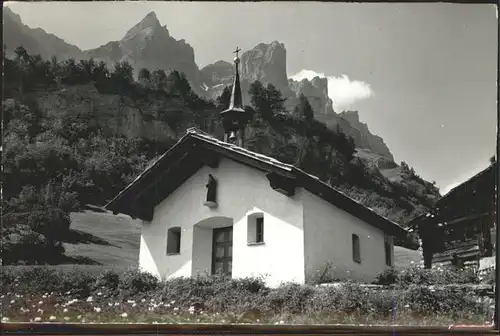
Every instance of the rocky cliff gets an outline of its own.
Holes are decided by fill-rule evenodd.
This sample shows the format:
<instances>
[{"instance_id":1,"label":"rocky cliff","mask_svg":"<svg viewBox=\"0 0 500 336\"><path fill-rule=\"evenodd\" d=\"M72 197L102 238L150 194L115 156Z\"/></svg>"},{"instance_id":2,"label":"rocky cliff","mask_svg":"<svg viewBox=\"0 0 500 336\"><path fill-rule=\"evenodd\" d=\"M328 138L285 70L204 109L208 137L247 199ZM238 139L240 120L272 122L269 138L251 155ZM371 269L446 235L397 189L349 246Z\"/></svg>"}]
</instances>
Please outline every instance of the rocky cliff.
<instances>
[{"instance_id":1,"label":"rocky cliff","mask_svg":"<svg viewBox=\"0 0 500 336\"><path fill-rule=\"evenodd\" d=\"M193 48L183 39L177 40L171 36L166 26L162 26L154 12L150 12L144 19L130 29L120 41L110 42L98 48L86 51L87 58L93 58L104 61L109 64L113 64L120 61L127 61L135 70L135 76L141 68L146 68L152 71L162 69L166 71L173 70L177 70L184 73L188 79L194 92L201 94L204 92L201 73L195 62L195 57Z\"/></svg>"},{"instance_id":2,"label":"rocky cliff","mask_svg":"<svg viewBox=\"0 0 500 336\"><path fill-rule=\"evenodd\" d=\"M275 41L269 44L262 43L243 53L241 57L241 82L244 104L250 104L248 90L251 82L258 80L264 84L271 83L282 92L283 96L287 98L286 106L291 112L297 103L300 94L305 95L315 112L316 119L326 123L329 128L334 129L338 127L345 133L353 138L357 147L363 149L367 149L392 161L393 156L381 137L372 134L366 124L360 122L358 112L349 111L338 114L333 110L332 101L329 97L328 88L328 79L316 77L311 80L304 79L298 82L287 78L286 65L286 49L283 43ZM207 86L206 95L210 98L214 99L220 95L224 87L232 83L234 72L233 65L223 61L220 61L202 68L204 82Z\"/></svg>"},{"instance_id":3,"label":"rocky cliff","mask_svg":"<svg viewBox=\"0 0 500 336\"><path fill-rule=\"evenodd\" d=\"M296 97L298 97L302 94L307 97L308 100L316 114L326 114L330 115L334 113L332 102L328 95L328 80L325 78L316 77L311 80L304 79L300 81L295 81L291 79L288 80L288 87L292 90Z\"/></svg>"},{"instance_id":4,"label":"rocky cliff","mask_svg":"<svg viewBox=\"0 0 500 336\"><path fill-rule=\"evenodd\" d=\"M60 59L64 59L71 58L80 59L84 57L83 52L76 46L68 43L56 36L46 32L40 28L33 29L23 24L20 16L7 7L3 6L3 43L5 46L5 52L8 57L12 56L16 48L21 46L25 48L29 54L38 54L45 59L51 59L52 55Z\"/></svg>"}]
</instances>

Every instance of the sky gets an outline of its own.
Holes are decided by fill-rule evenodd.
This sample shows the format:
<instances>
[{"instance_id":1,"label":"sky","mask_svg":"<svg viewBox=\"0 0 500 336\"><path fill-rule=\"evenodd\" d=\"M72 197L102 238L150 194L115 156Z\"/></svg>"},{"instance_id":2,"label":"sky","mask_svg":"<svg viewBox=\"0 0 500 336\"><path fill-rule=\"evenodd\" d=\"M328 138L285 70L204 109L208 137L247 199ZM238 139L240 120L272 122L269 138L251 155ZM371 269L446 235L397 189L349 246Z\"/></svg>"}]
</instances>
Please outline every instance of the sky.
<instances>
[{"instance_id":1,"label":"sky","mask_svg":"<svg viewBox=\"0 0 500 336\"><path fill-rule=\"evenodd\" d=\"M237 2L231 3L209 2L6 2L7 6L20 15L24 23L31 27L40 27L83 49L94 48L113 40L120 40L128 29L154 10L162 25L166 25L171 35L177 39L184 39L195 49L195 59L199 67L221 60L232 61L234 47L248 50L260 43L283 42L287 50L287 75L294 78L311 78L317 75L328 78L329 93L337 112L347 109L359 111L361 121L367 123L371 132L382 137L398 162L405 161L425 179L436 182L443 193L485 168L496 151L497 97L497 65L498 35L496 7L490 4L402 3L264 2Z\"/></svg>"}]
</instances>

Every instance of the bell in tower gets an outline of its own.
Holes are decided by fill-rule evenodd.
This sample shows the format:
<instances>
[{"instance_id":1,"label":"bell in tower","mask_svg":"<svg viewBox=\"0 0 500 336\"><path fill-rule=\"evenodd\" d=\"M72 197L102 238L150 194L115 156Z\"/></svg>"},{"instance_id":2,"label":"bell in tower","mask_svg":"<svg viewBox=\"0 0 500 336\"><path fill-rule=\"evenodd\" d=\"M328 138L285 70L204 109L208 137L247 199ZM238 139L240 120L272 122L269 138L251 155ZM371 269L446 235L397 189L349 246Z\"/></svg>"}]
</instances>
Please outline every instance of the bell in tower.
<instances>
[{"instance_id":1,"label":"bell in tower","mask_svg":"<svg viewBox=\"0 0 500 336\"><path fill-rule=\"evenodd\" d=\"M244 131L249 117L243 108L242 97L239 74L239 67L240 60L237 53L242 50L237 47L235 51L236 57L234 58L235 70L235 76L233 84L229 107L221 113L224 132L224 141L227 142L236 144L242 148L244 144Z\"/></svg>"}]
</instances>

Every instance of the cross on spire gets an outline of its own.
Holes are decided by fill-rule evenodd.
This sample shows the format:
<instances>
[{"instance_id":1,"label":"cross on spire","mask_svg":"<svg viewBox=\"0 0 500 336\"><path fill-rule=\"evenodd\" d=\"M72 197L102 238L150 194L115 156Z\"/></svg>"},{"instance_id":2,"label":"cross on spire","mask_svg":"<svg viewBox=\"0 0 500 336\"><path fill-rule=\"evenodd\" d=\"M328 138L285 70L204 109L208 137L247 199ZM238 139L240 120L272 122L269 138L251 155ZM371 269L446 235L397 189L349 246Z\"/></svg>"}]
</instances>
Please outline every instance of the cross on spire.
<instances>
[{"instance_id":1,"label":"cross on spire","mask_svg":"<svg viewBox=\"0 0 500 336\"><path fill-rule=\"evenodd\" d=\"M233 53L237 54L236 55L236 57L238 57L238 53L242 50L238 48L240 47L237 47L235 51Z\"/></svg>"}]
</instances>

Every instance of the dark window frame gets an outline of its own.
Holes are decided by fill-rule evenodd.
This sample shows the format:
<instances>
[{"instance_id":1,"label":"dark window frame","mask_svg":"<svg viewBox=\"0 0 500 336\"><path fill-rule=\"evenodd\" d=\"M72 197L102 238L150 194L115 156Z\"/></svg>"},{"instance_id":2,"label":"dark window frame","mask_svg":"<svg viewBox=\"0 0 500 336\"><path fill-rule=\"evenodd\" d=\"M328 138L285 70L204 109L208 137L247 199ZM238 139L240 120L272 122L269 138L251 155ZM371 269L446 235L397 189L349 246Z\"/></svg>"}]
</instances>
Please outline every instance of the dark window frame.
<instances>
[{"instance_id":1,"label":"dark window frame","mask_svg":"<svg viewBox=\"0 0 500 336\"><path fill-rule=\"evenodd\" d=\"M360 239L358 235L354 234L352 234L352 256L353 260L357 263L361 263L361 256L360 243Z\"/></svg>"},{"instance_id":2,"label":"dark window frame","mask_svg":"<svg viewBox=\"0 0 500 336\"><path fill-rule=\"evenodd\" d=\"M258 243L263 243L264 241L264 218L262 217L257 217L256 220L256 237L255 242Z\"/></svg>"},{"instance_id":3,"label":"dark window frame","mask_svg":"<svg viewBox=\"0 0 500 336\"><path fill-rule=\"evenodd\" d=\"M169 255L175 255L180 254L181 250L181 241L182 237L181 228L179 227L173 227L168 229L167 234L167 239L166 254Z\"/></svg>"}]
</instances>

